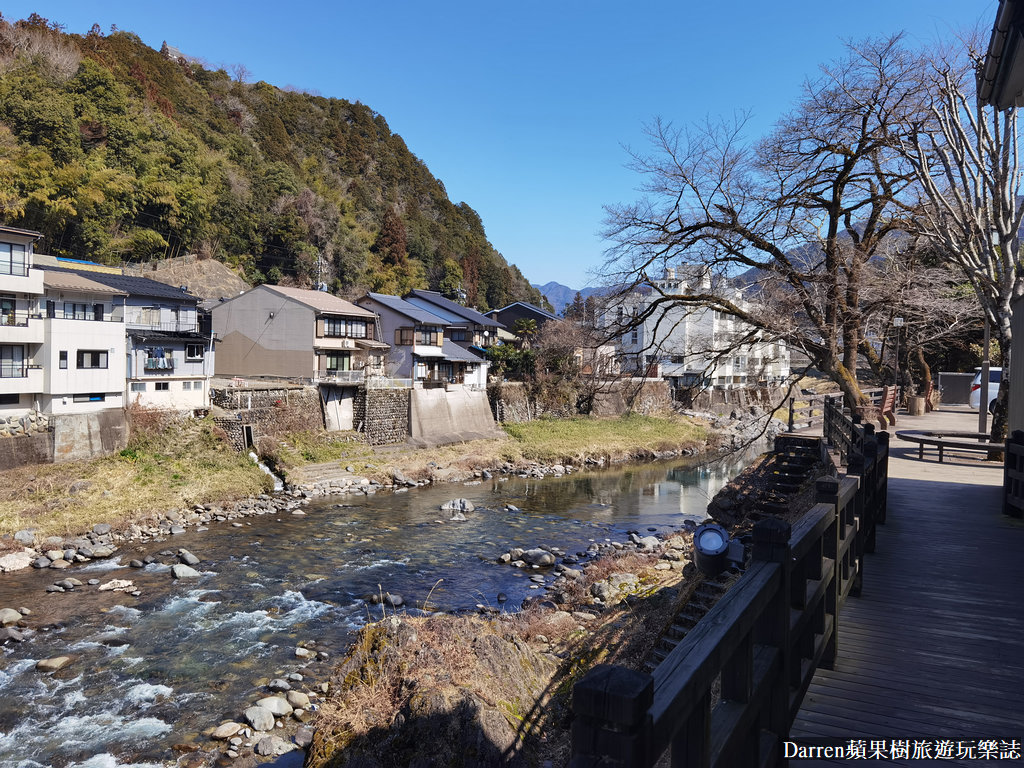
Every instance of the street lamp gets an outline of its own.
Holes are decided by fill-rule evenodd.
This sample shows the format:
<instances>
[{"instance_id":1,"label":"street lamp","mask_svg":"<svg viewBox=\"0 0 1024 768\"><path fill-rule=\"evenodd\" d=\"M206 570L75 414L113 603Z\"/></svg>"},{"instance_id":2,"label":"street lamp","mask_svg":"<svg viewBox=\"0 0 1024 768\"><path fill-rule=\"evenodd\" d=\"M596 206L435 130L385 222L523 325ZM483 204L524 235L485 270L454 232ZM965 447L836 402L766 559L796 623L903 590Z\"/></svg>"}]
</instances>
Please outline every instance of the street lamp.
<instances>
[{"instance_id":1,"label":"street lamp","mask_svg":"<svg viewBox=\"0 0 1024 768\"><path fill-rule=\"evenodd\" d=\"M899 350L900 328L902 328L904 324L904 317L895 317L893 320L893 325L896 329L895 356L894 374L895 378L894 386L899 387L900 383L899 374L899 367L900 363L899 358Z\"/></svg>"}]
</instances>

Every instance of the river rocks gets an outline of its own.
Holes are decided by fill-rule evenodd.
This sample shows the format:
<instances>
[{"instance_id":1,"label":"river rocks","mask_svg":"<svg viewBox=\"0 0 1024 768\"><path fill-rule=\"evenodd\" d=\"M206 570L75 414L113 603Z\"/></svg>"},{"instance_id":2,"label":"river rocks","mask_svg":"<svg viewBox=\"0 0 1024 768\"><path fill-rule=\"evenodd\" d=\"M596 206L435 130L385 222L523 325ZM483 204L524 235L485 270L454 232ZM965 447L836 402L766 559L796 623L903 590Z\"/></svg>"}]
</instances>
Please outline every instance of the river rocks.
<instances>
[{"instance_id":1,"label":"river rocks","mask_svg":"<svg viewBox=\"0 0 1024 768\"><path fill-rule=\"evenodd\" d=\"M662 541L655 536L650 536L642 537L634 533L630 535L630 540L640 548L651 550L660 548L662 545Z\"/></svg>"},{"instance_id":2,"label":"river rocks","mask_svg":"<svg viewBox=\"0 0 1024 768\"><path fill-rule=\"evenodd\" d=\"M243 727L239 722L227 721L216 728L211 735L211 738L218 740L227 740L235 736Z\"/></svg>"},{"instance_id":3,"label":"river rocks","mask_svg":"<svg viewBox=\"0 0 1024 768\"><path fill-rule=\"evenodd\" d=\"M176 579L182 579L199 578L202 574L189 566L182 564L176 564L171 567L172 578Z\"/></svg>"},{"instance_id":4,"label":"river rocks","mask_svg":"<svg viewBox=\"0 0 1024 768\"><path fill-rule=\"evenodd\" d=\"M72 564L65 559L61 558L59 559L55 559L51 562L49 567L53 569L63 569L68 567Z\"/></svg>"},{"instance_id":5,"label":"river rocks","mask_svg":"<svg viewBox=\"0 0 1024 768\"><path fill-rule=\"evenodd\" d=\"M135 590L135 585L133 581L124 579L114 579L98 586L98 591L111 591L130 592Z\"/></svg>"},{"instance_id":6,"label":"river rocks","mask_svg":"<svg viewBox=\"0 0 1024 768\"><path fill-rule=\"evenodd\" d=\"M467 517L463 513L459 511L455 511L452 515L450 519L451 522L467 522Z\"/></svg>"},{"instance_id":7,"label":"river rocks","mask_svg":"<svg viewBox=\"0 0 1024 768\"><path fill-rule=\"evenodd\" d=\"M471 512L475 510L475 507L473 503L467 499L463 498L457 498L447 501L439 507L442 511L465 512Z\"/></svg>"},{"instance_id":8,"label":"river rocks","mask_svg":"<svg viewBox=\"0 0 1024 768\"><path fill-rule=\"evenodd\" d=\"M295 733L293 738L295 745L301 749L306 749L312 742L314 734L311 728L301 727Z\"/></svg>"},{"instance_id":9,"label":"river rocks","mask_svg":"<svg viewBox=\"0 0 1024 768\"><path fill-rule=\"evenodd\" d=\"M0 626L9 626L17 623L22 618L22 614L17 610L9 608L0 609Z\"/></svg>"},{"instance_id":10,"label":"river rocks","mask_svg":"<svg viewBox=\"0 0 1024 768\"><path fill-rule=\"evenodd\" d=\"M76 587L83 586L83 582L77 579L73 578L68 578L63 580L56 583L67 591L71 591Z\"/></svg>"},{"instance_id":11,"label":"river rocks","mask_svg":"<svg viewBox=\"0 0 1024 768\"><path fill-rule=\"evenodd\" d=\"M188 566L194 566L200 564L200 559L186 549L180 549L178 552L178 559L184 564Z\"/></svg>"},{"instance_id":12,"label":"river rocks","mask_svg":"<svg viewBox=\"0 0 1024 768\"><path fill-rule=\"evenodd\" d=\"M275 726L275 720L274 715L269 709L259 706L253 706L244 711L244 718L255 731L267 731L272 730Z\"/></svg>"},{"instance_id":13,"label":"river rocks","mask_svg":"<svg viewBox=\"0 0 1024 768\"><path fill-rule=\"evenodd\" d=\"M110 533L112 529L111 525L104 523L93 525L93 533L99 536L104 536Z\"/></svg>"},{"instance_id":14,"label":"river rocks","mask_svg":"<svg viewBox=\"0 0 1024 768\"><path fill-rule=\"evenodd\" d=\"M553 565L556 561L555 555L543 549L535 548L523 552L522 557L528 564L542 566L548 566Z\"/></svg>"},{"instance_id":15,"label":"river rocks","mask_svg":"<svg viewBox=\"0 0 1024 768\"><path fill-rule=\"evenodd\" d=\"M256 706L265 708L276 716L285 716L291 713L293 708L286 699L279 696L272 696L261 699L256 702Z\"/></svg>"},{"instance_id":16,"label":"river rocks","mask_svg":"<svg viewBox=\"0 0 1024 768\"><path fill-rule=\"evenodd\" d=\"M279 692L291 691L291 687L290 683L283 679L278 678L270 681L267 687L272 691Z\"/></svg>"},{"instance_id":17,"label":"river rocks","mask_svg":"<svg viewBox=\"0 0 1024 768\"><path fill-rule=\"evenodd\" d=\"M0 558L0 573L3 573L21 570L30 566L34 558L32 553L25 551L5 555Z\"/></svg>"},{"instance_id":18,"label":"river rocks","mask_svg":"<svg viewBox=\"0 0 1024 768\"><path fill-rule=\"evenodd\" d=\"M47 556L43 556L34 560L31 564L32 567L37 569L48 568L52 562Z\"/></svg>"},{"instance_id":19,"label":"river rocks","mask_svg":"<svg viewBox=\"0 0 1024 768\"><path fill-rule=\"evenodd\" d=\"M63 560L63 550L51 549L44 553L47 558L51 561Z\"/></svg>"},{"instance_id":20,"label":"river rocks","mask_svg":"<svg viewBox=\"0 0 1024 768\"><path fill-rule=\"evenodd\" d=\"M50 672L59 670L71 663L72 658L68 656L59 656L38 661L36 665L37 670L45 672Z\"/></svg>"},{"instance_id":21,"label":"river rocks","mask_svg":"<svg viewBox=\"0 0 1024 768\"><path fill-rule=\"evenodd\" d=\"M310 700L308 695L302 692L293 690L289 690L286 694L286 700L288 704L295 709L308 709L310 705Z\"/></svg>"},{"instance_id":22,"label":"river rocks","mask_svg":"<svg viewBox=\"0 0 1024 768\"><path fill-rule=\"evenodd\" d=\"M263 756L277 756L282 755L295 749L294 745L287 742L277 736L266 736L258 741L255 747L256 754Z\"/></svg>"},{"instance_id":23,"label":"river rocks","mask_svg":"<svg viewBox=\"0 0 1024 768\"><path fill-rule=\"evenodd\" d=\"M401 607L404 603L404 598L399 594L386 592L383 597L384 604L393 607Z\"/></svg>"},{"instance_id":24,"label":"river rocks","mask_svg":"<svg viewBox=\"0 0 1024 768\"><path fill-rule=\"evenodd\" d=\"M114 547L107 545L100 545L93 548L92 553L92 557L99 558L107 558L112 556L116 550Z\"/></svg>"},{"instance_id":25,"label":"river rocks","mask_svg":"<svg viewBox=\"0 0 1024 768\"><path fill-rule=\"evenodd\" d=\"M24 529L17 531L14 535L14 540L23 546L30 547L34 545L36 536L36 531L33 529Z\"/></svg>"},{"instance_id":26,"label":"river rocks","mask_svg":"<svg viewBox=\"0 0 1024 768\"><path fill-rule=\"evenodd\" d=\"M13 627L4 627L0 629L0 644L4 644L8 642L22 642L26 639L23 634Z\"/></svg>"},{"instance_id":27,"label":"river rocks","mask_svg":"<svg viewBox=\"0 0 1024 768\"><path fill-rule=\"evenodd\" d=\"M301 647L296 647L294 654L296 658L305 659L314 656L313 652L305 648Z\"/></svg>"}]
</instances>

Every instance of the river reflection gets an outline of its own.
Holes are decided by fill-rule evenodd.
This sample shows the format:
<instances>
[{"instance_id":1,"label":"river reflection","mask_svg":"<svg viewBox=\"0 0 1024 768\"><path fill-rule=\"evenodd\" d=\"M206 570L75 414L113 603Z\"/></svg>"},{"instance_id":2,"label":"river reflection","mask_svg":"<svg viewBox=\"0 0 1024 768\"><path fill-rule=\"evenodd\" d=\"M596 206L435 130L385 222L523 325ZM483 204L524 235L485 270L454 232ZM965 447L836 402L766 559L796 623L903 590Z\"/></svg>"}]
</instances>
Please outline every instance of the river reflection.
<instances>
[{"instance_id":1,"label":"river reflection","mask_svg":"<svg viewBox=\"0 0 1024 768\"><path fill-rule=\"evenodd\" d=\"M341 653L357 628L383 611L367 598L386 591L401 594L411 610L422 608L429 595L430 609L459 610L482 604L499 607L498 593L508 595L507 606L517 606L526 596L542 594L531 573L496 563L495 557L513 547L551 546L582 553L592 541L624 540L629 530L665 532L704 518L707 501L757 453L701 465L680 461L582 473L540 480L498 477L474 484L451 484L402 492L322 498L304 508L306 515L270 515L245 519L241 528L228 523L124 549L112 560L60 573L33 571L0 576L0 607L29 606L31 627L53 626L33 633L29 642L0 649L0 765L21 768L57 767L96 768L157 763L169 758L171 745L197 739L201 730L240 715L268 678L297 671L312 679L327 673L324 664L296 659L296 643L312 641L333 658ZM46 594L45 586L68 576L86 579L130 578L143 593L139 598L83 587L72 593ZM201 579L173 583L168 568L178 547L187 548L200 558ZM454 497L466 497L478 508L463 522L451 522L438 506ZM75 661L55 676L35 672L36 660L66 654ZM140 571L124 567L124 562L151 554L161 560Z\"/></svg>"}]
</instances>

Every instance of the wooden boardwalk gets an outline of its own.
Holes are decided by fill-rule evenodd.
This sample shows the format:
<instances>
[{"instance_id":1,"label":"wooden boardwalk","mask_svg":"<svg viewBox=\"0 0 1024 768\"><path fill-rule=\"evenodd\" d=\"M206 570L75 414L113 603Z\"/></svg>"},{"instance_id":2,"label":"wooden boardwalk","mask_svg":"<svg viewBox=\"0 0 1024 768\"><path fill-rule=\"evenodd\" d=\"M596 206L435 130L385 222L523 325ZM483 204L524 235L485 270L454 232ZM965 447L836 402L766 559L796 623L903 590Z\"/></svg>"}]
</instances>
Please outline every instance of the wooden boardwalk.
<instances>
[{"instance_id":1,"label":"wooden boardwalk","mask_svg":"<svg viewBox=\"0 0 1024 768\"><path fill-rule=\"evenodd\" d=\"M794 739L1018 740L1024 739L1024 525L1001 514L1002 466L979 461L976 454L949 454L942 465L933 458L918 459L916 446L894 439L890 443L888 520L877 532L877 552L866 556L862 597L847 599L839 620L839 657L833 670L818 669L791 732ZM896 429L976 429L978 415L948 407L919 418L900 417ZM791 766L882 765L924 765L921 760L792 760ZM1024 765L1021 761L936 759L936 765Z\"/></svg>"}]
</instances>

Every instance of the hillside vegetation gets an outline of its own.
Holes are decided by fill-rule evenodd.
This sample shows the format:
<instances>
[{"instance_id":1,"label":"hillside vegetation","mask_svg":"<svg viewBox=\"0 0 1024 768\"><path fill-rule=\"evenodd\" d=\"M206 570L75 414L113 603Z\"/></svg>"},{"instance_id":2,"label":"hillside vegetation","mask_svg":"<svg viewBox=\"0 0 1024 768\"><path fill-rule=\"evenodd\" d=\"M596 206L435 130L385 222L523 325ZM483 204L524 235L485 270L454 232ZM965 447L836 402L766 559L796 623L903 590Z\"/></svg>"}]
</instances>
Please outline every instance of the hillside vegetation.
<instances>
[{"instance_id":1,"label":"hillside vegetation","mask_svg":"<svg viewBox=\"0 0 1024 768\"><path fill-rule=\"evenodd\" d=\"M252 282L326 283L338 294L368 289L399 293L413 287L431 287L453 296L462 288L470 305L492 309L514 300L541 301L538 291L488 243L480 217L467 203L452 204L442 184L389 127L384 117L365 105L254 83L176 56L172 50L155 51L130 32L66 34L59 25L34 14L24 21L0 20L0 223L42 231L45 249L54 254L115 264L193 253L234 265Z\"/></svg>"}]
</instances>

